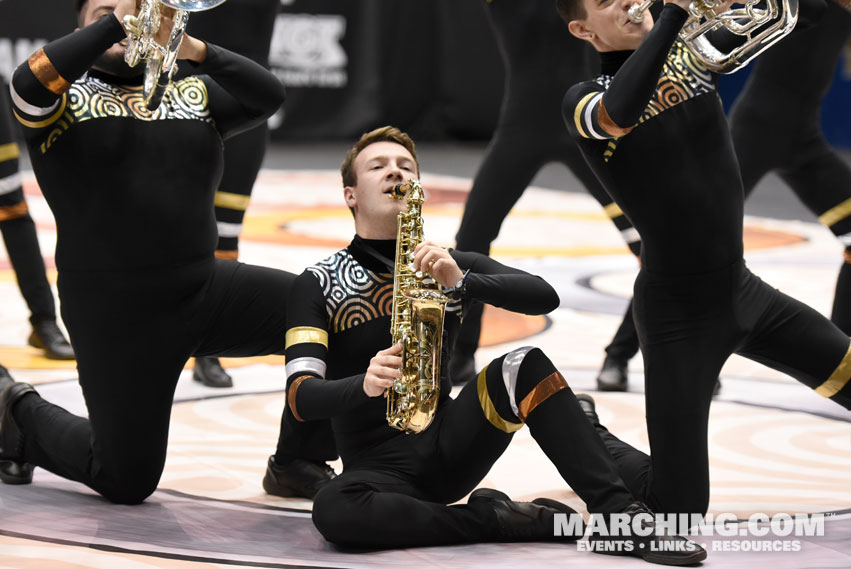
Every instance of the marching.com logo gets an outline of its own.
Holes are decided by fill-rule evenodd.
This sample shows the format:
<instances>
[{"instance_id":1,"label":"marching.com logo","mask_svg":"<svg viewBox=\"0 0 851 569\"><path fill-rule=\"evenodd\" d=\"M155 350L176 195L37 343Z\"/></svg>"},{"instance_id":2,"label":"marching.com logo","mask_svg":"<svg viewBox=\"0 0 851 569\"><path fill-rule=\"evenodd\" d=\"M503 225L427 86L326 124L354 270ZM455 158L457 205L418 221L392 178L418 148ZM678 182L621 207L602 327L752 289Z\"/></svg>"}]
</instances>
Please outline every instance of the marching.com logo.
<instances>
[{"instance_id":1,"label":"marching.com logo","mask_svg":"<svg viewBox=\"0 0 851 569\"><path fill-rule=\"evenodd\" d=\"M800 551L800 540L789 539L795 537L815 537L824 536L825 514L794 514L780 513L770 516L763 513L752 514L747 520L739 520L733 513L708 514L704 516L697 514L653 514L646 512L633 515L620 513L608 515L592 514L586 524L580 514L556 514L554 520L554 536L606 538L605 540L593 539L577 543L579 549L591 551L632 551L636 546L635 537L679 535L691 538L720 536L726 538L745 538L713 542L711 549L726 551ZM690 541L656 544L687 550L696 546Z\"/></svg>"}]
</instances>

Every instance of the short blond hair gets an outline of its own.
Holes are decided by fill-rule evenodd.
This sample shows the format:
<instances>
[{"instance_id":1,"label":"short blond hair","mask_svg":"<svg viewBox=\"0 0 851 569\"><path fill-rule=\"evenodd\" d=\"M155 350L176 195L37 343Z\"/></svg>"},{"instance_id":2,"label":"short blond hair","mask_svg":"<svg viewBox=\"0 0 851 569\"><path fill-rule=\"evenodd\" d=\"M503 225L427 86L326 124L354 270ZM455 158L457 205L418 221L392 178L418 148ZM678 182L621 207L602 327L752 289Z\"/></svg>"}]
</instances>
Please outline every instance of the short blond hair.
<instances>
[{"instance_id":1,"label":"short blond hair","mask_svg":"<svg viewBox=\"0 0 851 569\"><path fill-rule=\"evenodd\" d=\"M355 145L350 148L341 166L341 173L343 186L347 187L356 185L357 179L354 167L354 161L362 150L371 144L384 141L396 143L402 146L408 150L412 156L416 165L417 175L419 175L419 165L413 140L405 133L395 127L389 126L384 126L365 133L360 138Z\"/></svg>"}]
</instances>

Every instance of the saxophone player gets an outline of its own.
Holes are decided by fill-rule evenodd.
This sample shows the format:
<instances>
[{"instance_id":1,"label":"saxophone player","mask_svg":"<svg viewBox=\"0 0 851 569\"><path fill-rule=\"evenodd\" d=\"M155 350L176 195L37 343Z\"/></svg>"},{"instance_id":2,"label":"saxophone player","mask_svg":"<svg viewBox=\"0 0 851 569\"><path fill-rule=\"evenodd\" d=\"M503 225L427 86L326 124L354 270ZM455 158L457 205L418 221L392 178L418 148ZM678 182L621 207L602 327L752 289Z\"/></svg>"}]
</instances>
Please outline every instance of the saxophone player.
<instances>
[{"instance_id":1,"label":"saxophone player","mask_svg":"<svg viewBox=\"0 0 851 569\"><path fill-rule=\"evenodd\" d=\"M564 95L563 118L592 169L642 236L641 267L634 289L635 319L645 363L646 415L651 457L620 441L599 424L590 398L583 405L618 463L630 488L641 488L639 497L659 512L705 514L710 501L707 426L713 387L723 364L733 352L782 371L845 408L851 408L851 353L848 336L818 312L768 286L746 268L743 257L743 183L713 75L677 37L688 16L689 0L667 0L656 23L648 16L640 23L631 23L627 13L636 0L558 0L558 8L571 33L595 46L601 56L601 73L596 79L575 85ZM818 11L818 3L802 3L801 16Z\"/></svg>"},{"instance_id":2,"label":"saxophone player","mask_svg":"<svg viewBox=\"0 0 851 569\"><path fill-rule=\"evenodd\" d=\"M387 425L384 393L399 376L401 345L391 345L390 325L398 215L406 202L391 197L396 187L420 175L413 140L394 127L384 127L364 134L348 153L342 165L343 198L354 215L355 235L349 246L305 270L294 283L289 302L286 344L288 394L282 422L282 434L300 423L330 419L345 471L319 490L313 505L313 523L327 540L340 545L379 548L395 548L477 542L554 540L554 516L573 512L566 504L543 498L522 504L495 490L476 490L465 505L447 507L474 489L509 444L513 433L527 423L535 440L592 512L632 517L648 513L624 485L608 452L586 417L566 381L539 348L523 347L493 360L477 377L470 378L456 399L449 398L450 380L444 373L438 407L430 427L418 434L406 434ZM541 278L501 264L481 254L446 250L424 240L416 248L412 267L436 280L450 299L444 315L445 347L449 351L464 311L476 301L527 314L544 314L558 307L558 296L552 287ZM660 535L643 538L649 541L633 548L633 554L655 562L690 565L705 559L705 550L681 537Z\"/></svg>"},{"instance_id":3,"label":"saxophone player","mask_svg":"<svg viewBox=\"0 0 851 569\"><path fill-rule=\"evenodd\" d=\"M23 126L33 169L58 225L56 261L63 319L71 335L89 418L78 417L42 399L31 386L0 377L0 478L6 483L30 483L34 465L85 484L115 503L139 503L155 490L164 466L172 399L183 366L192 354L247 356L284 352L285 299L295 274L214 258L217 234L212 202L222 167L222 141L264 120L282 105L284 89L274 75L249 59L188 36L179 49L197 75L175 82L154 115L141 102L141 69L130 69L124 62L122 17L136 12L136 0L76 0L80 29L46 45L15 70L12 82L12 100L16 116ZM327 470L302 468L293 460L283 474L290 493L309 496L332 475ZM289 435L287 447L301 464L311 465L295 446L325 427L319 422ZM331 444L326 458L337 457Z\"/></svg>"}]
</instances>

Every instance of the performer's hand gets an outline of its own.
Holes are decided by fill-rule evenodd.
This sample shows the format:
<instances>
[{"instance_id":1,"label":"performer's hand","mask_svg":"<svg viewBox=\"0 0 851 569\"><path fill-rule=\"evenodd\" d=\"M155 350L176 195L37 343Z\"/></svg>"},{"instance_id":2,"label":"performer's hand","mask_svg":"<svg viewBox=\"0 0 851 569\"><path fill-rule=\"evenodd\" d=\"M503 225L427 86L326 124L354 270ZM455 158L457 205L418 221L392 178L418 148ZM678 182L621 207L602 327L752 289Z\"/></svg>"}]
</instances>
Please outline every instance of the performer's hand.
<instances>
[{"instance_id":1,"label":"performer's hand","mask_svg":"<svg viewBox=\"0 0 851 569\"><path fill-rule=\"evenodd\" d=\"M207 44L203 41L185 34L178 53L178 59L185 60L190 60L197 63L203 62L207 56Z\"/></svg>"},{"instance_id":2,"label":"performer's hand","mask_svg":"<svg viewBox=\"0 0 851 569\"><path fill-rule=\"evenodd\" d=\"M135 16L138 14L139 0L118 0L116 4L113 12L118 21L123 24L123 19L125 15Z\"/></svg>"},{"instance_id":3,"label":"performer's hand","mask_svg":"<svg viewBox=\"0 0 851 569\"><path fill-rule=\"evenodd\" d=\"M429 241L424 241L417 246L414 252L413 268L417 271L421 271L428 274L441 285L446 288L452 287L462 278L464 273L458 266L447 250Z\"/></svg>"},{"instance_id":4,"label":"performer's hand","mask_svg":"<svg viewBox=\"0 0 851 569\"><path fill-rule=\"evenodd\" d=\"M207 48L206 43L185 33L179 48L177 58L181 60L190 60L199 63L205 61L207 54ZM160 26L156 35L156 42L165 47L168 42L174 23L175 10L164 5L160 5L161 21Z\"/></svg>"},{"instance_id":5,"label":"performer's hand","mask_svg":"<svg viewBox=\"0 0 851 569\"><path fill-rule=\"evenodd\" d=\"M377 397L384 394L385 391L393 385L395 379L401 378L401 373L399 369L402 363L402 358L400 355L402 348L401 344L396 344L389 348L378 352L370 361L363 383L364 392L370 397Z\"/></svg>"}]
</instances>

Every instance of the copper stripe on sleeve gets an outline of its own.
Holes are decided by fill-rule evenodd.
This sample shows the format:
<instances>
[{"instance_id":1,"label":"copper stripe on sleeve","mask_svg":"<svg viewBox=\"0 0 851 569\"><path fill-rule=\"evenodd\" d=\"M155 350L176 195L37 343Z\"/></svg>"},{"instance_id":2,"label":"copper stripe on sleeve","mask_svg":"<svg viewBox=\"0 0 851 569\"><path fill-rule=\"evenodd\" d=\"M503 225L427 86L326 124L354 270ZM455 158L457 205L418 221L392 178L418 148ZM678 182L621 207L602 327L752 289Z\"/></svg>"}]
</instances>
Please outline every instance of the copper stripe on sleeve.
<instances>
[{"instance_id":1,"label":"copper stripe on sleeve","mask_svg":"<svg viewBox=\"0 0 851 569\"><path fill-rule=\"evenodd\" d=\"M296 405L296 399L297 391L303 381L311 377L312 376L300 376L292 383L288 391L287 400L291 411L296 420L300 422L304 422L304 420L298 413Z\"/></svg>"},{"instance_id":2,"label":"copper stripe on sleeve","mask_svg":"<svg viewBox=\"0 0 851 569\"><path fill-rule=\"evenodd\" d=\"M60 95L69 89L71 84L59 74L51 62L42 48L32 54L28 60L28 64L30 69L41 84L50 91L56 95Z\"/></svg>"},{"instance_id":3,"label":"copper stripe on sleeve","mask_svg":"<svg viewBox=\"0 0 851 569\"><path fill-rule=\"evenodd\" d=\"M4 207L0 207L0 222L23 217L28 213L27 202L22 202L12 206Z\"/></svg>"}]
</instances>

